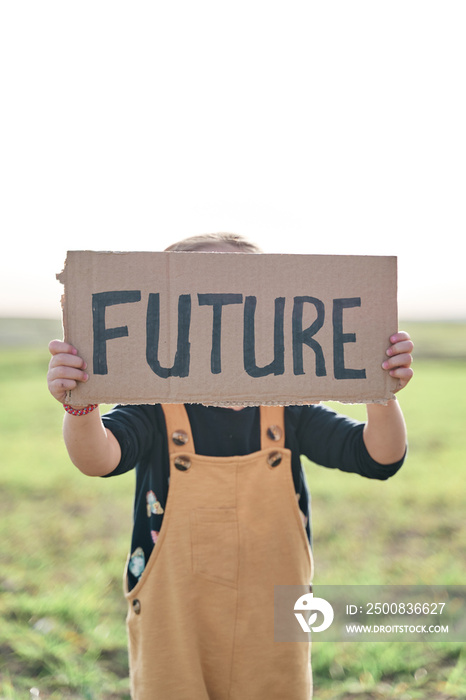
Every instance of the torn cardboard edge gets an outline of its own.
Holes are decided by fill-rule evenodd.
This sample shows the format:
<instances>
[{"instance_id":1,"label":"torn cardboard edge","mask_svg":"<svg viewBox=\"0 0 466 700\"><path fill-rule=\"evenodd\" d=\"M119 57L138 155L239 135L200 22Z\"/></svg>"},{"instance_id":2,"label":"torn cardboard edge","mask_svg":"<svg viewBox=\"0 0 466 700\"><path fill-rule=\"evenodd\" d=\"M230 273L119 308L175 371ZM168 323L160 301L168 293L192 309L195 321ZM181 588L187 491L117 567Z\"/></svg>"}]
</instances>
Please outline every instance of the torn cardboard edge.
<instances>
[{"instance_id":1,"label":"torn cardboard edge","mask_svg":"<svg viewBox=\"0 0 466 700\"><path fill-rule=\"evenodd\" d=\"M381 368L390 335L397 330L397 285L396 258L388 256L342 256L167 252L162 253L69 251L63 271L56 276L64 286L62 305L65 340L75 346L88 365L89 380L70 393L68 401L73 405L104 404L199 403L216 406L303 405L325 401L348 403L386 403L393 398L399 382Z\"/></svg>"},{"instance_id":2,"label":"torn cardboard edge","mask_svg":"<svg viewBox=\"0 0 466 700\"><path fill-rule=\"evenodd\" d=\"M390 400L397 399L394 392L388 398L382 399L360 400L343 400L332 398L323 398L318 400L308 401L262 401L259 405L257 401L231 402L227 402L223 401L215 402L210 401L206 402L196 401L165 401L161 400L155 402L134 398L130 401L108 399L92 400L88 403L95 403L105 405L149 405L175 403L184 403L194 404L198 403L202 405L223 408L252 407L260 405L297 406L302 406L317 405L322 403L335 402L347 405L377 404L386 406ZM77 408L84 407L89 404L79 404L74 400L75 392L67 392L67 402Z\"/></svg>"}]
</instances>

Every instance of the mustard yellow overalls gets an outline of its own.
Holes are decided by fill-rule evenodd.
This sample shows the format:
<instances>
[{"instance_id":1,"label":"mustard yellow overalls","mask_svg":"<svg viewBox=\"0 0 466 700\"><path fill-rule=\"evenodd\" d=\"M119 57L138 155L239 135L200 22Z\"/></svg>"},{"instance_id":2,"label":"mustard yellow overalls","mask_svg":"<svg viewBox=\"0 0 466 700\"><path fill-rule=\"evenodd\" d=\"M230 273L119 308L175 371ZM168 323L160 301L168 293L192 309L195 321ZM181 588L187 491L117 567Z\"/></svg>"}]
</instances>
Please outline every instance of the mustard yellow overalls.
<instances>
[{"instance_id":1,"label":"mustard yellow overalls","mask_svg":"<svg viewBox=\"0 0 466 700\"><path fill-rule=\"evenodd\" d=\"M164 405L170 459L169 491L161 532L140 580L131 591L125 590L129 608L127 619L132 699L137 700L308 700L312 697L312 678L310 666L310 645L306 643L278 643L274 641L274 585L310 585L312 574L312 556L297 502L291 468L291 452L284 448L284 408L275 406L261 406L261 451L244 456L221 458L196 455L189 420L184 405Z\"/></svg>"}]
</instances>

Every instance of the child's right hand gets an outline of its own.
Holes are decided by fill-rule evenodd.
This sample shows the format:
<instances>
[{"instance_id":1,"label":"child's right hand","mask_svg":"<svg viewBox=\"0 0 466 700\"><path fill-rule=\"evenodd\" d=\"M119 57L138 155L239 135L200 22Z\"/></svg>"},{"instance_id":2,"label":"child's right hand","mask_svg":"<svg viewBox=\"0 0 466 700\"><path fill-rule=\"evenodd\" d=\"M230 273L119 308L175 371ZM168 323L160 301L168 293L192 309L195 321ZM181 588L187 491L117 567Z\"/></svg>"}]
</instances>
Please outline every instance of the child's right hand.
<instances>
[{"instance_id":1,"label":"child's right hand","mask_svg":"<svg viewBox=\"0 0 466 700\"><path fill-rule=\"evenodd\" d=\"M47 382L49 390L53 397L61 403L65 403L67 392L75 388L78 382L84 382L88 380L88 375L85 371L87 366L83 359L79 357L75 348L67 343L57 340L52 340L49 344L49 350L52 356L49 365L47 376Z\"/></svg>"}]
</instances>

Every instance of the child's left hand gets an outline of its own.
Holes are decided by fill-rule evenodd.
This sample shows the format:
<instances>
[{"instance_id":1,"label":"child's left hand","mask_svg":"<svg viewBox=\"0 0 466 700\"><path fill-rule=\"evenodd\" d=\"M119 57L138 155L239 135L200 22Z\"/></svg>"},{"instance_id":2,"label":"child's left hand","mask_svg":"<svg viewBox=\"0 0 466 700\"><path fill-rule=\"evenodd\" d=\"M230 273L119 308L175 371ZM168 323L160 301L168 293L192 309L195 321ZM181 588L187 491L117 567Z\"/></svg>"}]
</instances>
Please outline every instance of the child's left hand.
<instances>
[{"instance_id":1,"label":"child's left hand","mask_svg":"<svg viewBox=\"0 0 466 700\"><path fill-rule=\"evenodd\" d=\"M413 344L408 333L400 331L390 337L391 344L386 353L389 359L385 360L382 365L383 369L388 370L391 376L398 378L399 385L395 392L401 390L406 386L413 376L413 370L411 369L412 359Z\"/></svg>"}]
</instances>

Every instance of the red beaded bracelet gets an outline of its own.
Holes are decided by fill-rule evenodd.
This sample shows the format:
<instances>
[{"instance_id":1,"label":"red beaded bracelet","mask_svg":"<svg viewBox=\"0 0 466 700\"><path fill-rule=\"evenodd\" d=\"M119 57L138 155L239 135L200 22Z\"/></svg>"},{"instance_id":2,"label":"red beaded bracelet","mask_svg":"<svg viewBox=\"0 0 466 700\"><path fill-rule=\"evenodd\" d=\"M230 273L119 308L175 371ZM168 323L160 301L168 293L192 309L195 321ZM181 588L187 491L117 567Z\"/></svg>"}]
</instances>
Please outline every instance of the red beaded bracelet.
<instances>
[{"instance_id":1,"label":"red beaded bracelet","mask_svg":"<svg viewBox=\"0 0 466 700\"><path fill-rule=\"evenodd\" d=\"M86 415L94 410L98 407L98 404L91 404L85 407L79 409L75 408L67 404L63 404L65 411L74 416L81 416Z\"/></svg>"}]
</instances>

